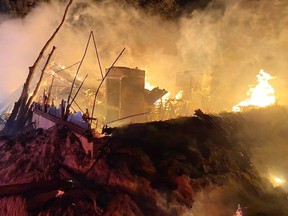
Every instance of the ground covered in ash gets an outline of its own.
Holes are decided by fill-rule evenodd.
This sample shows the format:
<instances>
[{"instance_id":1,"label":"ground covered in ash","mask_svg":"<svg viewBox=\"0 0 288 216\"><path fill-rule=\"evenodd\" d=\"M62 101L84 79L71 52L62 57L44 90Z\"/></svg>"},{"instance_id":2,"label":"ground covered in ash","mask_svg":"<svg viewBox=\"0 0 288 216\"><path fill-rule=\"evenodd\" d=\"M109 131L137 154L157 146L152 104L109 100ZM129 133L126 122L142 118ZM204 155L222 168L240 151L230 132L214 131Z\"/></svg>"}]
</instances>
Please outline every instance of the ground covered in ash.
<instances>
[{"instance_id":1,"label":"ground covered in ash","mask_svg":"<svg viewBox=\"0 0 288 216\"><path fill-rule=\"evenodd\" d=\"M206 115L200 112L195 116L166 121L131 125L124 127L111 129L112 135L94 139L94 143L97 148L96 158L94 159L85 154L80 141L68 128L55 127L45 131L39 129L34 131L26 132L13 137L2 136L0 143L0 185L31 183L27 190L21 189L9 195L0 190L0 215L130 215L198 215L230 216L235 213L239 202L247 215L287 215L287 201L285 193L281 188L273 188L270 182L259 171L258 163L262 157L253 155L261 151L263 156L275 138L265 139L271 133L277 137L288 138L284 132L288 127L282 117L288 113L286 109L277 107L269 109L238 114L223 114L219 116Z\"/></svg>"}]
</instances>

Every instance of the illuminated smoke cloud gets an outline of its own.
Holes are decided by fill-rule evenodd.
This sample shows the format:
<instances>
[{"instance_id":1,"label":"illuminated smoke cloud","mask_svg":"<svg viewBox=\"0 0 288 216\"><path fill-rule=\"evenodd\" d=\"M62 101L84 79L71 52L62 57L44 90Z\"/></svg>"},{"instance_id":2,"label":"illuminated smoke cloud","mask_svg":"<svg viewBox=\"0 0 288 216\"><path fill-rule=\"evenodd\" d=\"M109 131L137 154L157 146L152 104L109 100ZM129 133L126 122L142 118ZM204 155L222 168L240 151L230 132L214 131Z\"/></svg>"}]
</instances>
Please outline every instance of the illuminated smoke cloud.
<instances>
[{"instance_id":1,"label":"illuminated smoke cloud","mask_svg":"<svg viewBox=\"0 0 288 216\"><path fill-rule=\"evenodd\" d=\"M88 1L77 1L65 26L61 31L54 43L58 48L58 60L61 64L68 65L77 61L81 58L90 30L95 32L103 66L108 68L122 48L126 47L127 51L117 64L132 67L138 67L146 70L149 82L153 85L162 87L170 91L174 89L176 73L180 71L189 70L212 74L211 99L208 110L213 111L229 110L235 104L242 99L246 92L247 85L253 82L258 70L263 69L278 77L275 81L275 91L280 93L277 96L278 102L283 104L286 100L287 78L287 55L286 48L288 44L287 33L284 27L288 21L285 13L288 9L288 3L283 1L250 1L244 0L236 1L214 0L203 10L197 10L176 20L167 20L157 15L149 14L123 3L111 1L92 3ZM28 70L28 66L32 64L40 49L59 21L64 5L54 3L50 4L42 4L31 12L24 20L15 19L3 21L0 25L0 42L1 54L1 75L5 76L1 83L1 93L2 97L23 83ZM96 79L97 68L92 51L83 69L91 73ZM13 80L8 82L3 80Z\"/></svg>"}]
</instances>

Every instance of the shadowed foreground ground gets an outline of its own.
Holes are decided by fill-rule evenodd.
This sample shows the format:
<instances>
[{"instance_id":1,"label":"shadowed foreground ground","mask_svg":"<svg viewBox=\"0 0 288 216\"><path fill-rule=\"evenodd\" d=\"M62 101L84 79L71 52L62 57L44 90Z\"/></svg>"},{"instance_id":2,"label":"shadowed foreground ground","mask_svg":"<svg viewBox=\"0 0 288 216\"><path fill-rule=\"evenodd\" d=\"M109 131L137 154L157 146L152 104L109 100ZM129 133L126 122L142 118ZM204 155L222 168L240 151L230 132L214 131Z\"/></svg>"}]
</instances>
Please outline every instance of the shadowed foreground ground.
<instances>
[{"instance_id":1,"label":"shadowed foreground ground","mask_svg":"<svg viewBox=\"0 0 288 216\"><path fill-rule=\"evenodd\" d=\"M269 122L274 115L275 125L280 121L276 118L288 113L286 109L278 108L264 111L256 111L244 114L224 114L219 117L200 114L194 117L181 118L169 121L130 125L122 128L116 128L112 129L112 135L94 140L98 148L98 153L95 160L85 155L78 138L67 128L55 127L45 131L39 129L12 137L2 136L0 144L0 185L22 183L57 182L68 178L59 171L62 167L75 177L77 182L73 178L73 186L67 182L54 187L35 189L11 196L1 196L0 201L0 215L128 215L198 215L203 216L207 215L226 216L233 215L237 208L238 202L242 205L247 215L286 215L286 194L279 188L274 189L267 179L261 176L251 160L256 147L251 144L260 139L258 135L266 131L265 118ZM61 196L56 195L60 189L65 193ZM272 125L269 130L274 132Z\"/></svg>"}]
</instances>

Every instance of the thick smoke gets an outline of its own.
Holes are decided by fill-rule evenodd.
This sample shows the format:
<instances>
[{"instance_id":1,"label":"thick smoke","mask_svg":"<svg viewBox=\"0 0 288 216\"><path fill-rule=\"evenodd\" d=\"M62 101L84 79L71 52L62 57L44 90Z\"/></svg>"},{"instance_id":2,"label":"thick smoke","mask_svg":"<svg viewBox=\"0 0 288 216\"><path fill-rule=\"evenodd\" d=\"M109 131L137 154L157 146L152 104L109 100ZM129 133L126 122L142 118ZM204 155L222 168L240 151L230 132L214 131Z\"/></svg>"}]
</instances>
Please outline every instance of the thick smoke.
<instances>
[{"instance_id":1,"label":"thick smoke","mask_svg":"<svg viewBox=\"0 0 288 216\"><path fill-rule=\"evenodd\" d=\"M2 99L19 87L21 87L23 84L27 75L29 66L32 66L41 49L48 37L53 31L59 20L59 15L61 12L57 8L53 8L43 5L42 6L32 11L29 15L23 19L9 19L6 17L0 17L0 72L1 76L0 87L0 99Z\"/></svg>"},{"instance_id":2,"label":"thick smoke","mask_svg":"<svg viewBox=\"0 0 288 216\"><path fill-rule=\"evenodd\" d=\"M182 18L180 27L181 38L178 42L178 48L187 67L198 66L199 70L208 70L212 72L213 77L211 97L212 104L220 110L229 109L232 105L243 99L247 90L248 85L255 83L255 76L261 68L262 68L278 78L272 84L275 86L279 103L285 103L287 96L284 92L287 88L286 58L287 54L286 48L287 40L287 33L284 27L287 25L287 13L288 5L287 1L250 1L243 0L239 1L213 1L205 11L193 13L191 18Z\"/></svg>"},{"instance_id":3,"label":"thick smoke","mask_svg":"<svg viewBox=\"0 0 288 216\"><path fill-rule=\"evenodd\" d=\"M288 31L286 27L288 23L288 1L275 0L271 1L261 0L215 0L210 3L205 10L197 10L176 20L166 20L157 15L148 14L134 7L124 4L116 3L112 0L99 3L93 3L86 1L79 1L75 2L69 17L54 42L58 48L55 62L67 66L80 60L82 56L90 31L94 30L103 68L108 68L125 46L126 50L116 65L120 66L137 67L145 70L150 84L174 91L176 72L190 70L212 74L210 106L205 107L213 112L231 110L232 106L245 98L248 86L255 83L256 75L262 68L272 75L278 77L271 83L275 88L279 104L287 104L287 85L288 75L286 71L288 64L288 36ZM37 57L39 51L59 23L65 4L52 3L50 4L41 4L23 19L14 19L0 18L0 99L6 96L15 89L23 84L29 68ZM282 174L287 168L284 161L286 151L281 151L287 139L283 135L288 131L283 129L284 122L280 121L278 126L272 118L261 122L262 116L251 120L250 125L240 125L239 133L235 133L235 140L248 144L254 144L252 159L261 173L267 175L270 171ZM89 73L89 79L96 83L99 73L95 56L91 47L79 76ZM220 212L219 206L226 202L227 196L232 190L219 189L212 190L211 195L215 200L215 211ZM206 209L213 210L214 206L202 206L212 200L200 197L193 210L196 215ZM235 206L223 207L221 215L230 214ZM259 139L263 134L266 135L259 144ZM270 133L273 125L275 129ZM274 115L279 119L283 117ZM288 113L283 111L283 115ZM258 128L259 123L262 127ZM251 130L252 128L260 131Z\"/></svg>"},{"instance_id":4,"label":"thick smoke","mask_svg":"<svg viewBox=\"0 0 288 216\"><path fill-rule=\"evenodd\" d=\"M69 65L80 60L90 31L93 30L96 36L100 55L104 69L109 67L124 46L126 51L117 64L123 66L145 68L150 83L165 88L170 91L174 91L176 72L188 70L212 74L210 106L204 107L211 111L230 110L232 106L245 98L245 94L249 85L255 83L255 77L258 72L262 68L278 78L271 84L275 86L279 103L283 105L286 101L286 95L283 90L287 89L285 68L287 55L286 48L288 41L286 32L288 3L284 1L235 1L215 0L210 3L205 10L196 10L188 16L183 16L176 20L167 20L157 15L149 15L136 8L123 3L111 1L104 1L100 3L91 3L91 1L79 1L75 2L69 18L54 43L58 48L58 55L57 60L59 64ZM64 5L57 3L51 4L42 4L24 19L17 19L2 21L0 25L1 49L1 72L4 76L1 85L1 97L5 96L14 89L22 84L27 73L28 66L32 64L41 47L57 25L61 17ZM91 79L99 74L95 56L91 48L83 68L83 76L88 72Z\"/></svg>"}]
</instances>

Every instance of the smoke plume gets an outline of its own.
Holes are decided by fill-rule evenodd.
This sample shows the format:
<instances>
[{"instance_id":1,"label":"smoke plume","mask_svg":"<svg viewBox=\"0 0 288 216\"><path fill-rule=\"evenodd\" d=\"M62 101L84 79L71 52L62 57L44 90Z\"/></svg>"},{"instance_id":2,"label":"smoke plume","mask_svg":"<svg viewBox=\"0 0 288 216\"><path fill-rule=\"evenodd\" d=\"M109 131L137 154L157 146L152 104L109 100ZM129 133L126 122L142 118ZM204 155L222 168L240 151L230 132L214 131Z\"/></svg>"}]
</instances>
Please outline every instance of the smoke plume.
<instances>
[{"instance_id":1,"label":"smoke plume","mask_svg":"<svg viewBox=\"0 0 288 216\"><path fill-rule=\"evenodd\" d=\"M277 78L271 82L276 91L278 104L286 105L288 88L287 84L288 76L286 70L288 66L288 31L286 27L288 23L288 1L280 0L269 1L263 0L214 0L203 10L195 10L189 14L173 20L168 20L156 14L148 13L124 3L110 1L94 2L81 0L75 3L65 24L54 41L54 45L58 47L55 61L59 64L68 66L80 60L82 56L90 31L94 31L103 68L108 68L125 46L126 51L117 63L118 66L136 67L146 70L147 79L152 85L174 91L176 73L187 70L191 70L212 75L210 102L206 109L212 112L231 110L232 106L244 99L249 85L255 83L256 76L261 68ZM23 19L9 19L5 17L0 18L0 100L5 97L14 90L22 85L28 72L28 67L33 64L39 51L59 23L65 4L53 3L42 3ZM253 145L251 152L253 161L260 172L266 174L271 170L283 173L286 167L281 159L285 158L285 151L278 152L284 146L287 139L281 138L287 130L282 129L283 124L281 115L276 117L281 124L276 126L272 119L261 120L263 116L251 121L249 125L240 125L239 133L235 133L235 140ZM90 82L96 83L100 75L95 55L91 47L79 76L89 73ZM218 198L219 190L215 189L211 194ZM196 214L198 209L203 210L200 203L195 209ZM272 126L275 126L274 134L269 133ZM199 198L202 204L209 201ZM266 134L259 142L259 136ZM259 130L257 134L251 127ZM230 215L232 207L227 210ZM288 113L283 111L283 115ZM262 127L258 128L259 123Z\"/></svg>"},{"instance_id":2,"label":"smoke plume","mask_svg":"<svg viewBox=\"0 0 288 216\"><path fill-rule=\"evenodd\" d=\"M212 75L210 106L204 108L214 112L229 110L234 105L245 98L245 94L249 85L255 83L255 76L261 68L277 77L273 84L276 90L279 104L285 104L287 95L282 91L287 89L287 76L285 72L287 54L285 46L288 42L286 29L287 19L288 2L282 1L252 1L242 0L238 1L214 0L203 10L194 10L191 14L183 16L174 20L167 20L162 17L148 13L122 2L106 1L95 3L88 1L79 1L75 2L69 18L54 43L58 48L58 56L56 60L61 64L68 65L80 60L90 31L93 30L96 35L98 47L103 67L109 67L123 47L127 48L126 52L119 61L118 65L140 68L146 70L148 80L151 84L165 88L170 91L174 91L176 73L185 70L191 70ZM1 51L1 97L5 96L14 89L22 84L28 70L28 66L32 64L38 52L59 21L64 5L56 2L48 4L43 3L23 19L3 20L0 25ZM88 72L91 79L99 76L95 55L91 49L83 69L83 76Z\"/></svg>"}]
</instances>

